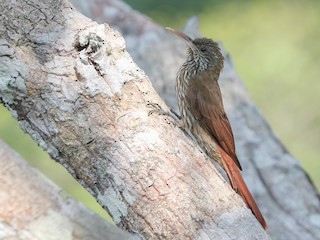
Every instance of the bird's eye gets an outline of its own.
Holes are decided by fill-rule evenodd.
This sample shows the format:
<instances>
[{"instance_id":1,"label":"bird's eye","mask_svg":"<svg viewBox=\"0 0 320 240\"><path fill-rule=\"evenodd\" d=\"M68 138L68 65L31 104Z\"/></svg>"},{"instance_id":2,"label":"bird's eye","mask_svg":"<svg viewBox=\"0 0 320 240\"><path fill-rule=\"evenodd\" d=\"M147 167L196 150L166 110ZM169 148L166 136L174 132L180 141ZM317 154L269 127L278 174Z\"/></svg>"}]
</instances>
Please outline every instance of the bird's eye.
<instances>
[{"instance_id":1,"label":"bird's eye","mask_svg":"<svg viewBox=\"0 0 320 240\"><path fill-rule=\"evenodd\" d=\"M199 50L202 52L206 52L207 50L207 48L205 47L203 47Z\"/></svg>"}]
</instances>

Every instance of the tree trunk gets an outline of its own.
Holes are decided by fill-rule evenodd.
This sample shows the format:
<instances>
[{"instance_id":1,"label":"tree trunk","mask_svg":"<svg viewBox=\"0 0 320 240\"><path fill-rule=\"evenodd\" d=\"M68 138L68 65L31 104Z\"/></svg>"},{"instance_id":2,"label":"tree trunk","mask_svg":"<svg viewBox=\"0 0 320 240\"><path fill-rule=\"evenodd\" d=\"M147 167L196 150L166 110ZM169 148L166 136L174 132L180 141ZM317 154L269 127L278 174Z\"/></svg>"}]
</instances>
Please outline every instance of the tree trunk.
<instances>
[{"instance_id":1,"label":"tree trunk","mask_svg":"<svg viewBox=\"0 0 320 240\"><path fill-rule=\"evenodd\" d=\"M150 113L149 103L158 103L164 110L168 109L154 90L144 72L139 69L126 51L124 41L120 34L105 24L99 25L80 15L65 1L16 1L12 3L6 0L0 3L0 34L0 70L0 100L12 113L26 132L56 160L60 162L97 200L111 215L117 225L144 239L270 239L239 197L221 177L208 157L204 155L194 141L175 125L175 119ZM267 220L270 235L276 239L313 239L320 235L319 224L319 199L307 176L295 159L290 156L274 135L248 96L228 60L221 79L224 100L235 134L238 154L243 166L246 180ZM159 26L135 12L119 1L90 1L85 10L90 14L90 5L96 7L97 12L106 14L106 21L122 30L127 39L127 45L138 64L144 68L160 94L170 107L174 107L174 76L182 59L183 44L178 43Z\"/></svg>"}]
</instances>

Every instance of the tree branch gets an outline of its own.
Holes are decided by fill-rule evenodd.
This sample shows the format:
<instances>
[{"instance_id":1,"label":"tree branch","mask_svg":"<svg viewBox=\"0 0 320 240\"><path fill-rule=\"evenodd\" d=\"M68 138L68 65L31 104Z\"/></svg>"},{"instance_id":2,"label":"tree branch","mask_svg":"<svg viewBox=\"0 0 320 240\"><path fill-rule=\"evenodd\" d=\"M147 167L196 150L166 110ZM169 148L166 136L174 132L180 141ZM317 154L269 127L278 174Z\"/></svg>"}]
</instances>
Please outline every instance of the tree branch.
<instances>
[{"instance_id":1,"label":"tree branch","mask_svg":"<svg viewBox=\"0 0 320 240\"><path fill-rule=\"evenodd\" d=\"M319 196L317 191L298 161L291 156L272 131L269 126L248 95L234 69L229 55L225 54L226 61L224 70L220 78L220 83L224 100L224 104L235 135L236 141L237 154L244 169L243 175L258 204L265 216L268 224L267 231L273 239L316 239L320 234L320 207ZM185 58L185 47L183 43L165 32L162 27L157 25L148 18L133 10L123 2L114 0L92 0L84 10L83 5L87 0L71 1L74 5L88 16L103 22L108 22L115 28L122 32L128 44L128 50L138 64L145 70L158 93L170 107L176 109L174 86L175 82L175 77L179 67ZM191 36L198 36L197 21L192 17L186 25L184 32Z\"/></svg>"},{"instance_id":2,"label":"tree branch","mask_svg":"<svg viewBox=\"0 0 320 240\"><path fill-rule=\"evenodd\" d=\"M30 166L6 145L0 140L0 220L0 239L48 239L49 234L51 239L89 239L100 240L107 239L111 240L132 239L129 234L122 231L115 226L93 213L84 206L65 194L63 190L56 186L42 175Z\"/></svg>"}]
</instances>

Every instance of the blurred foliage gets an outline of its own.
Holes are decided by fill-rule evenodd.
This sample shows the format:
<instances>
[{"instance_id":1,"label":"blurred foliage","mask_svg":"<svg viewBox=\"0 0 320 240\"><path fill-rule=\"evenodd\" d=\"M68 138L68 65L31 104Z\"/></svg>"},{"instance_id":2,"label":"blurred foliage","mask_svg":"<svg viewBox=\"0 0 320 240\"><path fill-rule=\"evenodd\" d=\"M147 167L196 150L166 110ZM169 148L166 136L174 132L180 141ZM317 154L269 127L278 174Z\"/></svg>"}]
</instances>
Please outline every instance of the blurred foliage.
<instances>
[{"instance_id":1,"label":"blurred foliage","mask_svg":"<svg viewBox=\"0 0 320 240\"><path fill-rule=\"evenodd\" d=\"M197 14L200 18L200 29L204 35L221 41L231 56L238 72L245 84L250 94L268 120L274 130L280 137L291 153L299 159L318 187L320 187L320 162L318 157L320 142L320 103L319 99L320 87L319 75L320 57L320 1L258 1L219 1L215 0L199 1L183 1L173 0L167 1L143 0L127 1L132 7L144 13L162 25L181 28L189 16ZM48 155L37 146L28 135L23 133L16 122L5 108L0 106L0 137L20 153L24 158L28 160L68 192L105 217L109 218L91 196L57 163L51 160Z\"/></svg>"}]
</instances>

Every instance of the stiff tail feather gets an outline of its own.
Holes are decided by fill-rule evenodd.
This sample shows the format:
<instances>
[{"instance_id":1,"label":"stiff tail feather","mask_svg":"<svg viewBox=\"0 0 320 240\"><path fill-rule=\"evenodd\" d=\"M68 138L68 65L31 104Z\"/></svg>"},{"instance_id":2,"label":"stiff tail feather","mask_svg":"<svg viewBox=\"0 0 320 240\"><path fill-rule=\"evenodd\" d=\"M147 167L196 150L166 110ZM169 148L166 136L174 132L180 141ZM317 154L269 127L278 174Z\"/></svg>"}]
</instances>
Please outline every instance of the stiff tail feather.
<instances>
[{"instance_id":1,"label":"stiff tail feather","mask_svg":"<svg viewBox=\"0 0 320 240\"><path fill-rule=\"evenodd\" d=\"M221 155L221 161L230 181L230 183L232 187L236 192L240 194L246 204L248 208L250 208L252 212L265 230L267 226L265 221L260 211L249 190L240 173L240 171L237 166L233 160L221 147L217 146L219 151Z\"/></svg>"}]
</instances>

